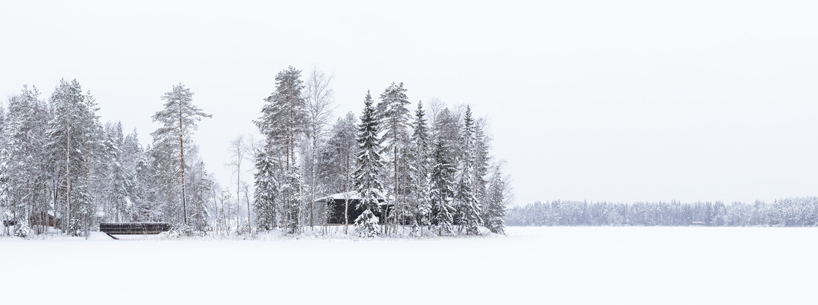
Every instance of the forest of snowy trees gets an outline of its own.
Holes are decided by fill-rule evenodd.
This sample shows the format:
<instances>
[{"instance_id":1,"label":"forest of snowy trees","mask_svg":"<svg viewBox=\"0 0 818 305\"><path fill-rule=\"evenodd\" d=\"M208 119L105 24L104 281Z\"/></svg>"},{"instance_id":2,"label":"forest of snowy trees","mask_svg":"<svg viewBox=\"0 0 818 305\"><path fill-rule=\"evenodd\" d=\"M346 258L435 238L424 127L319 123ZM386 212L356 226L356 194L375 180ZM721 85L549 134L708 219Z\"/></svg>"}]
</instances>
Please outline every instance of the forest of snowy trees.
<instances>
[{"instance_id":1,"label":"forest of snowy trees","mask_svg":"<svg viewBox=\"0 0 818 305\"><path fill-rule=\"evenodd\" d=\"M539 202L509 209L506 221L508 225L519 226L687 226L695 225L710 226L783 226L790 227L813 226L818 224L818 197L790 198L778 200L771 204L758 201L752 204L748 204L737 202L730 204L715 202L682 203L677 202L639 203L629 204L598 202L593 203L574 201L553 201L549 203Z\"/></svg>"},{"instance_id":2,"label":"forest of snowy trees","mask_svg":"<svg viewBox=\"0 0 818 305\"><path fill-rule=\"evenodd\" d=\"M144 147L138 141L137 130L125 135L119 122L101 124L95 98L76 81L61 80L49 97L43 97L36 87L23 86L21 93L10 97L0 113L0 218L14 223L10 233L19 236L57 232L74 236L86 236L106 222L168 222L178 234L250 234L277 229L295 235L310 227L325 230L334 210L316 200L337 193L354 194L361 198L360 217L345 220L344 233L350 224L358 235L443 235L476 234L480 226L500 235L504 232L505 205L512 196L500 162L491 156L491 139L485 118L476 118L468 104L448 107L440 101L410 103L403 83L391 83L376 99L368 92L362 92L360 119L352 112L332 121L333 100L332 77L317 70L302 78L302 71L290 67L277 73L274 91L264 100L259 118L253 121L264 138L257 142L250 136L240 136L229 145L236 181L220 184L208 173L192 137L198 123L211 116L193 104L193 92L182 84L174 85L160 97L164 105L150 118L162 126L150 133L153 141ZM253 168L253 181L241 181L242 168Z\"/></svg>"},{"instance_id":3,"label":"forest of snowy trees","mask_svg":"<svg viewBox=\"0 0 818 305\"><path fill-rule=\"evenodd\" d=\"M0 196L0 216L5 220L14 221L13 234L20 236L45 233L50 226L72 236L86 235L102 222L146 222L163 221L176 224L178 228L204 230L214 216L212 195L213 179L206 173L203 161L198 156L197 147L189 141L198 120L208 116L191 104L193 93L182 85L177 85L162 96L164 107L151 118L163 126L152 133L153 142L145 148L139 143L136 130L125 135L120 122L103 124L97 114L98 108L91 92L84 92L79 82L62 80L46 100L36 87L24 86L20 94L11 96L6 104L7 109L0 108Z\"/></svg>"},{"instance_id":4,"label":"forest of snowy trees","mask_svg":"<svg viewBox=\"0 0 818 305\"><path fill-rule=\"evenodd\" d=\"M431 103L427 113L420 101L414 108L407 97L403 83L392 83L379 95L377 103L370 92L362 95L363 109L359 120L352 111L331 124L329 117L332 102L331 77L315 70L303 81L300 70L290 67L276 75L276 89L265 101L262 114L255 122L264 138L255 150L255 192L254 197L255 227L267 230L278 227L294 234L306 227L325 226L333 211L322 204L315 204L318 198L333 194L354 192L361 200L357 206L363 213L356 219L345 219L345 224L355 224L357 233L365 236L398 234L398 230L421 234L424 230L438 234L475 234L478 226L484 226L496 233L503 233L505 205L508 197L507 182L501 172L501 162L494 162L490 152L490 142L485 119L475 119L470 106L457 106L451 109L440 103ZM385 213L377 202L385 200L391 207L391 213ZM390 217L379 221L384 225L379 226L376 214Z\"/></svg>"}]
</instances>

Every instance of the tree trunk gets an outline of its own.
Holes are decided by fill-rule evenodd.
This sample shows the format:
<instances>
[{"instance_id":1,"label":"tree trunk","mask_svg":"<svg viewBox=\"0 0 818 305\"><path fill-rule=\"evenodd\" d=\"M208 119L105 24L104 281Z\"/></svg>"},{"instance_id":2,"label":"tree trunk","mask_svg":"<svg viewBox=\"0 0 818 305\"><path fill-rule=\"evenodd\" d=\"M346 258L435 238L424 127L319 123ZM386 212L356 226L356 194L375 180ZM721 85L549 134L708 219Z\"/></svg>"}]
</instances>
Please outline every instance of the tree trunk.
<instances>
[{"instance_id":1,"label":"tree trunk","mask_svg":"<svg viewBox=\"0 0 818 305\"><path fill-rule=\"evenodd\" d=\"M182 102L183 101L179 100L179 118L180 148L181 166L182 188L182 199L184 219L184 224L187 225L186 203L185 188L185 169L184 154L183 141L183 137L184 131L183 133L182 116L183 118L182 111Z\"/></svg>"},{"instance_id":2,"label":"tree trunk","mask_svg":"<svg viewBox=\"0 0 818 305\"><path fill-rule=\"evenodd\" d=\"M236 228L238 233L240 226L240 176L241 174L240 167L242 155L241 154L241 146L240 148L241 143L239 143L239 147L237 147L237 202L237 208L236 212L237 222L237 226Z\"/></svg>"},{"instance_id":3,"label":"tree trunk","mask_svg":"<svg viewBox=\"0 0 818 305\"><path fill-rule=\"evenodd\" d=\"M317 137L317 128L314 128L313 133L313 144L311 166L312 177L311 190L310 214L310 227L312 230L313 224L313 214L315 197L316 165L315 167L316 161Z\"/></svg>"},{"instance_id":4,"label":"tree trunk","mask_svg":"<svg viewBox=\"0 0 818 305\"><path fill-rule=\"evenodd\" d=\"M395 133L394 154L394 174L395 178L394 191L394 199L392 213L392 220L393 228L392 233L395 233L397 226L397 219L398 197L398 159L397 135Z\"/></svg>"},{"instance_id":5,"label":"tree trunk","mask_svg":"<svg viewBox=\"0 0 818 305\"><path fill-rule=\"evenodd\" d=\"M348 216L349 198L348 200L349 194L349 177L350 179L349 162L350 156L349 151L346 155L346 157L345 168L347 172L346 174L345 195L345 200L344 223L344 233L348 235L347 225L348 227Z\"/></svg>"},{"instance_id":6,"label":"tree trunk","mask_svg":"<svg viewBox=\"0 0 818 305\"><path fill-rule=\"evenodd\" d=\"M252 233L252 225L250 211L250 206L249 191L246 187L245 190L245 196L247 204L247 209L248 219L247 217L248 232Z\"/></svg>"},{"instance_id":7,"label":"tree trunk","mask_svg":"<svg viewBox=\"0 0 818 305\"><path fill-rule=\"evenodd\" d=\"M65 210L66 208L65 218L63 221L63 233L68 233L70 218L70 194L71 190L70 179L70 126L67 124L66 129L67 144L66 151L66 203Z\"/></svg>"},{"instance_id":8,"label":"tree trunk","mask_svg":"<svg viewBox=\"0 0 818 305\"><path fill-rule=\"evenodd\" d=\"M89 189L89 157L87 145L87 141L84 146L85 148L85 192L90 193ZM85 218L84 225L85 223L85 228L84 228L86 240L88 236L89 226L88 222L90 218L90 215L87 215L83 218ZM88 194L89 198L85 199L90 201L90 195L91 194ZM86 202L87 205L90 202Z\"/></svg>"}]
</instances>

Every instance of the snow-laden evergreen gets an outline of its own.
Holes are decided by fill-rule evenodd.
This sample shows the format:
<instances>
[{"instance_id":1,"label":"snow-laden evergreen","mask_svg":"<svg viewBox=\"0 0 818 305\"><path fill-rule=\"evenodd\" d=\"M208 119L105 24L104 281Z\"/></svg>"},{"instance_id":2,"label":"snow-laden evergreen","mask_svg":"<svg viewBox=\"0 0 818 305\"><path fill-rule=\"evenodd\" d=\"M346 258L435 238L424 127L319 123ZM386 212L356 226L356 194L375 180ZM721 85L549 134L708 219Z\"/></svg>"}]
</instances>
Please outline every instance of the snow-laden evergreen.
<instances>
[{"instance_id":1,"label":"snow-laden evergreen","mask_svg":"<svg viewBox=\"0 0 818 305\"><path fill-rule=\"evenodd\" d=\"M254 210L256 217L256 225L259 229L268 230L274 229L277 225L277 204L278 196L277 173L280 171L273 168L278 165L273 161L269 155L262 151L256 153L255 175Z\"/></svg>"},{"instance_id":2,"label":"snow-laden evergreen","mask_svg":"<svg viewBox=\"0 0 818 305\"><path fill-rule=\"evenodd\" d=\"M368 237L375 237L378 233L378 228L379 218L373 214L373 213L370 209L366 209L364 212L355 219L355 229L359 236Z\"/></svg>"},{"instance_id":3,"label":"snow-laden evergreen","mask_svg":"<svg viewBox=\"0 0 818 305\"><path fill-rule=\"evenodd\" d=\"M264 229L272 229L277 223L291 233L299 233L301 221L301 212L305 205L303 195L305 191L303 176L295 162L295 153L300 138L307 128L308 118L306 99L302 94L303 82L300 78L301 71L291 66L276 75L276 90L265 100L261 117L254 121L264 138L263 146L256 153L256 171L255 194L261 201L255 208L263 214L256 214L256 219Z\"/></svg>"},{"instance_id":4,"label":"snow-laden evergreen","mask_svg":"<svg viewBox=\"0 0 818 305\"><path fill-rule=\"evenodd\" d=\"M270 96L265 99L265 103L262 109L262 116L254 122L266 140L267 145L277 147L272 151L282 153L284 158L284 168L288 169L293 162L298 139L305 131L308 121L308 115L306 109L306 100L302 94L303 82L300 78L301 71L291 66L275 75L276 89Z\"/></svg>"},{"instance_id":5,"label":"snow-laden evergreen","mask_svg":"<svg viewBox=\"0 0 818 305\"><path fill-rule=\"evenodd\" d=\"M288 233L298 233L302 225L302 212L305 208L304 197L304 192L303 188L304 184L299 167L293 164L286 172L281 182L280 188L279 205L281 208L281 226L286 229Z\"/></svg>"},{"instance_id":6,"label":"snow-laden evergreen","mask_svg":"<svg viewBox=\"0 0 818 305\"><path fill-rule=\"evenodd\" d=\"M459 225L466 230L467 234L477 234L478 225L482 223L480 214L481 210L474 193L473 174L474 156L473 158L474 141L473 137L474 133L474 121L472 117L471 109L468 105L464 119L464 126L462 134L462 154L460 160L460 166L459 181L455 197Z\"/></svg>"},{"instance_id":7,"label":"snow-laden evergreen","mask_svg":"<svg viewBox=\"0 0 818 305\"><path fill-rule=\"evenodd\" d=\"M452 203L454 195L454 177L456 170L449 157L449 150L444 140L439 137L435 142L435 147L433 155L433 159L434 163L431 175L431 187L430 198L432 209L432 213L431 221L440 236L444 233L453 233L452 227L456 210Z\"/></svg>"},{"instance_id":8,"label":"snow-laden evergreen","mask_svg":"<svg viewBox=\"0 0 818 305\"><path fill-rule=\"evenodd\" d=\"M9 101L9 110L3 137L6 141L0 156L2 167L0 171L0 181L2 196L0 203L11 215L6 218L16 219L15 234L23 236L27 235L31 230L30 218L41 218L50 208L45 204L47 199L48 177L46 165L40 150L45 141L46 118L44 114L44 103L39 98L39 91L35 88L24 87L20 95L12 96Z\"/></svg>"},{"instance_id":9,"label":"snow-laden evergreen","mask_svg":"<svg viewBox=\"0 0 818 305\"><path fill-rule=\"evenodd\" d=\"M54 109L54 118L49 121L49 127L47 133L47 145L48 155L51 159L50 164L57 170L56 174L61 188L59 196L62 202L62 217L63 231L75 235L81 235L90 224L88 222L95 209L91 206L92 199L88 189L91 177L91 167L95 165L92 159L101 156L97 152L99 145L99 134L102 129L96 114L97 109L96 103L90 93L84 95L78 80L69 82L61 80L60 84L51 96L51 102Z\"/></svg>"},{"instance_id":10,"label":"snow-laden evergreen","mask_svg":"<svg viewBox=\"0 0 818 305\"><path fill-rule=\"evenodd\" d=\"M507 199L506 192L508 189L498 165L492 175L485 204L486 204L485 225L492 233L501 234L505 234L505 225L506 205Z\"/></svg>"},{"instance_id":11,"label":"snow-laden evergreen","mask_svg":"<svg viewBox=\"0 0 818 305\"><path fill-rule=\"evenodd\" d=\"M430 173L431 172L430 165L431 163L429 149L429 133L426 121L425 112L422 107L422 103L418 101L418 107L416 111L413 123L412 144L413 154L412 189L413 201L415 209L415 215L413 223L421 227L427 227L431 225L431 214L432 210L430 194L431 194Z\"/></svg>"},{"instance_id":12,"label":"snow-laden evergreen","mask_svg":"<svg viewBox=\"0 0 818 305\"><path fill-rule=\"evenodd\" d=\"M155 146L163 146L166 157L178 157L178 161L172 163L172 172L177 173L181 183L180 202L182 209L182 218L184 226L188 224L188 216L186 195L185 156L185 142L189 142L192 134L198 127L198 123L204 118L213 117L193 104L193 92L181 84L173 86L172 91L166 93L161 97L164 102L163 109L155 113L152 118L154 122L159 122L162 126L152 133ZM171 197L166 199L177 201ZM170 145L175 146L172 150Z\"/></svg>"},{"instance_id":13,"label":"snow-laden evergreen","mask_svg":"<svg viewBox=\"0 0 818 305\"><path fill-rule=\"evenodd\" d=\"M474 192L480 204L481 210L481 218L485 221L487 217L488 209L487 198L488 178L491 158L490 153L490 139L486 133L486 119L477 119L475 126L474 166L474 176L473 180L474 184Z\"/></svg>"},{"instance_id":14,"label":"snow-laden evergreen","mask_svg":"<svg viewBox=\"0 0 818 305\"><path fill-rule=\"evenodd\" d=\"M361 118L361 122L358 128L357 140L359 145L360 151L357 157L357 161L358 167L354 174L354 186L361 199L358 208L370 212L378 209L378 200L382 199L383 187L379 179L379 173L383 166L383 161L380 154L381 148L379 134L379 123L373 105L373 101L369 92L367 92L364 103L364 109Z\"/></svg>"},{"instance_id":15,"label":"snow-laden evergreen","mask_svg":"<svg viewBox=\"0 0 818 305\"><path fill-rule=\"evenodd\" d=\"M406 191L411 182L406 180L410 179L406 158L404 158L410 151L406 150L409 142L409 136L408 131L410 115L410 111L407 107L410 103L405 93L408 90L404 88L403 83L397 84L393 82L380 96L381 101L377 104L377 115L381 122L382 129L385 133L383 138L387 143L383 150L392 165L386 170L391 172L391 177L387 183L392 185L389 189L389 194L392 199L394 210L390 219L393 224L398 222L398 216L402 210L406 196Z\"/></svg>"}]
</instances>

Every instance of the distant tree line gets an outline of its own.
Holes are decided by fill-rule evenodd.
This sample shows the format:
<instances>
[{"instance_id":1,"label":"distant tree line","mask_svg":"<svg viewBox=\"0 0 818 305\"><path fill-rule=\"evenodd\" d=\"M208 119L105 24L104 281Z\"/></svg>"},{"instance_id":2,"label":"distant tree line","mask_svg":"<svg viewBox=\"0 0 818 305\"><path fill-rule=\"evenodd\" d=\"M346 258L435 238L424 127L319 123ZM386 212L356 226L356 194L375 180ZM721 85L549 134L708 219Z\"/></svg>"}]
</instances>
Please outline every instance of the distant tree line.
<instances>
[{"instance_id":1,"label":"distant tree line","mask_svg":"<svg viewBox=\"0 0 818 305\"><path fill-rule=\"evenodd\" d=\"M794 227L815 226L818 222L818 197L802 197L800 198L787 198L768 203L757 201L753 204L712 202L682 203L674 201L668 202L625 204L621 203L566 201L538 202L508 209L505 220L507 225L516 226L690 226L694 225L713 226L773 226Z\"/></svg>"}]
</instances>

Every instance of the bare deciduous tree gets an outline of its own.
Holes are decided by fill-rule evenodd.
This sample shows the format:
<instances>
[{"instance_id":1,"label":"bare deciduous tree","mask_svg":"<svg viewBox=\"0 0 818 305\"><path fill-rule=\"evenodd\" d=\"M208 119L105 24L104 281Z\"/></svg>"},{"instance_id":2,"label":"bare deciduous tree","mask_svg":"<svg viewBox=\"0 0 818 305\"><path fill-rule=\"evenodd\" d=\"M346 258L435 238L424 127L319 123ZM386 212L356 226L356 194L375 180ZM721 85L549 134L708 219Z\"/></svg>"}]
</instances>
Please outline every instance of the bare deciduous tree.
<instances>
[{"instance_id":1,"label":"bare deciduous tree","mask_svg":"<svg viewBox=\"0 0 818 305\"><path fill-rule=\"evenodd\" d=\"M246 143L245 135L240 135L230 143L229 150L231 157L231 162L226 165L233 167L237 180L237 185L236 189L237 195L236 197L237 203L236 202L237 231L240 227L240 193L242 188L241 179L242 172L241 169L242 161L251 157L251 146ZM248 205L248 223L250 218Z\"/></svg>"},{"instance_id":2,"label":"bare deciduous tree","mask_svg":"<svg viewBox=\"0 0 818 305\"><path fill-rule=\"evenodd\" d=\"M307 110L308 122L307 135L310 140L310 152L309 156L311 195L309 220L311 229L314 223L313 216L316 187L317 163L319 144L324 136L324 128L333 110L334 92L330 87L334 74L327 75L315 67L310 75L307 77L305 90L303 91L304 97L307 103Z\"/></svg>"},{"instance_id":3,"label":"bare deciduous tree","mask_svg":"<svg viewBox=\"0 0 818 305\"><path fill-rule=\"evenodd\" d=\"M438 114L443 110L446 106L445 102L440 99L436 97L432 97L427 103L427 107L429 110L431 117L430 123L431 122L435 122L437 119Z\"/></svg>"}]
</instances>

